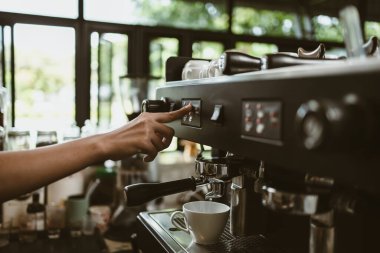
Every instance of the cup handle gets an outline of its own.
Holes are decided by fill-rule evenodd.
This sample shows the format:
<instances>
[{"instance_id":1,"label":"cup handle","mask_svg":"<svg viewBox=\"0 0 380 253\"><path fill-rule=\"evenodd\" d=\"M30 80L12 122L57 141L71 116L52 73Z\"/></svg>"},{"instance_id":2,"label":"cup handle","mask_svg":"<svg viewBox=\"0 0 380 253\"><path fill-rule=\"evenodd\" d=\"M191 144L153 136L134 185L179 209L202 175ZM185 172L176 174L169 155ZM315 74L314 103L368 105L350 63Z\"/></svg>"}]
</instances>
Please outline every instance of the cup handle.
<instances>
[{"instance_id":1,"label":"cup handle","mask_svg":"<svg viewBox=\"0 0 380 253\"><path fill-rule=\"evenodd\" d=\"M172 224L177 228L186 232L188 232L189 231L188 226L187 220L183 212L181 211L177 211L173 212L170 218ZM176 217L183 218L185 223L185 226L187 227L184 227L179 223L175 220Z\"/></svg>"}]
</instances>

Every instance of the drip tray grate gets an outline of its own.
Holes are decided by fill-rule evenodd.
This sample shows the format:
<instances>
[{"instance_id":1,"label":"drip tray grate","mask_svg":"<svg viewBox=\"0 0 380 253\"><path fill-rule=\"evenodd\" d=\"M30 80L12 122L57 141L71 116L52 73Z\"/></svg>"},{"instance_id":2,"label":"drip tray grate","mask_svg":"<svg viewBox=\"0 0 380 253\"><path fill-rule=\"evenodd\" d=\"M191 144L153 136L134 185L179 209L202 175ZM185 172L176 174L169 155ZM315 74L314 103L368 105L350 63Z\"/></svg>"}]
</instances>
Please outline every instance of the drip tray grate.
<instances>
[{"instance_id":1,"label":"drip tray grate","mask_svg":"<svg viewBox=\"0 0 380 253\"><path fill-rule=\"evenodd\" d=\"M162 242L168 245L173 251L171 252L182 253L279 253L283 252L269 243L267 239L261 235L241 236L233 236L230 232L230 226L228 221L223 233L220 238L218 244L208 245L200 245L192 242L190 234L176 228L171 224L170 217L172 211L168 211L164 212L160 211L161 212L151 212L148 214L144 215L147 222L162 239ZM177 217L176 221L184 226L185 224L183 219Z\"/></svg>"},{"instance_id":2,"label":"drip tray grate","mask_svg":"<svg viewBox=\"0 0 380 253\"><path fill-rule=\"evenodd\" d=\"M261 235L241 236L235 236L230 233L230 222L228 222L223 233L220 238L218 243L213 245L202 245L192 246L195 248L203 248L205 251L192 250L192 247L188 248L189 252L196 252L219 253L223 253L221 252L230 253L278 253L283 252L278 249L270 245L267 239ZM181 218L176 218L176 221L182 225L185 226L184 220Z\"/></svg>"}]
</instances>

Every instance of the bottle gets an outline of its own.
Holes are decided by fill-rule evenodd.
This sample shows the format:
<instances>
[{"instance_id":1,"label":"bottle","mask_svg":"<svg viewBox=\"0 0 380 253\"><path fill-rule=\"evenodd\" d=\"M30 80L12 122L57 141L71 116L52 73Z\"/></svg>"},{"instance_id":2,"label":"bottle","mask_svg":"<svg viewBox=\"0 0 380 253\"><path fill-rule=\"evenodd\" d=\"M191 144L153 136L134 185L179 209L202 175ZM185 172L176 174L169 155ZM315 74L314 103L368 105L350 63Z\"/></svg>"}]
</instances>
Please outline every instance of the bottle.
<instances>
[{"instance_id":1,"label":"bottle","mask_svg":"<svg viewBox=\"0 0 380 253\"><path fill-rule=\"evenodd\" d=\"M262 68L263 63L261 58L255 57L239 51L228 50L223 53L219 59L219 71L226 75L231 75L249 72L260 71Z\"/></svg>"},{"instance_id":2,"label":"bottle","mask_svg":"<svg viewBox=\"0 0 380 253\"><path fill-rule=\"evenodd\" d=\"M27 211L26 222L21 231L20 238L21 241L26 242L34 242L37 238L38 232L44 230L45 214L45 206L39 202L39 193L33 193L32 198L32 203L27 204Z\"/></svg>"},{"instance_id":3,"label":"bottle","mask_svg":"<svg viewBox=\"0 0 380 253\"><path fill-rule=\"evenodd\" d=\"M115 194L116 188L116 165L114 161L110 160L106 160L103 165L97 167L95 173L95 177L99 180L99 184L94 191L90 199L90 205L105 205L110 206L114 205Z\"/></svg>"}]
</instances>

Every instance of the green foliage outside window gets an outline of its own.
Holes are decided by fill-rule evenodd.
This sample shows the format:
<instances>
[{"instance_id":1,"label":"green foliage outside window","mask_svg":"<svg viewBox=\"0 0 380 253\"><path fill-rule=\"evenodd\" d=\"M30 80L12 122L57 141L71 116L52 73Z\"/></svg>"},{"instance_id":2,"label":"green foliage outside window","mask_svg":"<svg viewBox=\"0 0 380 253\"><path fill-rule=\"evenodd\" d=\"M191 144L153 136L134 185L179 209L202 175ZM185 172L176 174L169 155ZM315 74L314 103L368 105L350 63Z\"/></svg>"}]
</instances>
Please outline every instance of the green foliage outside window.
<instances>
[{"instance_id":1,"label":"green foliage outside window","mask_svg":"<svg viewBox=\"0 0 380 253\"><path fill-rule=\"evenodd\" d=\"M235 7L233 13L232 31L237 34L251 34L257 36L275 36L296 37L296 15L293 13L289 13L280 11L266 10L260 10L252 8L239 7Z\"/></svg>"},{"instance_id":2,"label":"green foliage outside window","mask_svg":"<svg viewBox=\"0 0 380 253\"><path fill-rule=\"evenodd\" d=\"M314 29L315 37L316 41L324 41L343 42L343 33L342 28L339 22L339 19L335 17L331 17L322 15L317 16L313 17L312 21Z\"/></svg>"},{"instance_id":3,"label":"green foliage outside window","mask_svg":"<svg viewBox=\"0 0 380 253\"><path fill-rule=\"evenodd\" d=\"M376 37L380 38L380 23L378 22L365 22L365 31L366 39L368 39L372 36L378 36Z\"/></svg>"},{"instance_id":4,"label":"green foliage outside window","mask_svg":"<svg viewBox=\"0 0 380 253\"><path fill-rule=\"evenodd\" d=\"M138 23L141 23L149 25L159 25L172 26L184 28L202 28L212 30L226 30L228 26L228 14L227 16L225 5L223 1L216 3L200 1L188 1L178 0L174 1L170 0L134 0L136 8L135 16L140 17Z\"/></svg>"},{"instance_id":5,"label":"green foliage outside window","mask_svg":"<svg viewBox=\"0 0 380 253\"><path fill-rule=\"evenodd\" d=\"M165 64L167 59L172 56L177 56L178 54L179 43L178 39L174 38L158 38L151 41L150 46L150 54L149 58L150 66L150 75L156 77L165 77Z\"/></svg>"},{"instance_id":6,"label":"green foliage outside window","mask_svg":"<svg viewBox=\"0 0 380 253\"><path fill-rule=\"evenodd\" d=\"M278 52L278 48L275 44L259 43L258 43L238 42L236 45L236 49L243 52L257 57L261 57L267 54L272 53Z\"/></svg>"},{"instance_id":7,"label":"green foliage outside window","mask_svg":"<svg viewBox=\"0 0 380 253\"><path fill-rule=\"evenodd\" d=\"M193 58L210 59L216 59L220 57L224 50L223 44L216 42L204 41L201 41L193 43L192 49L193 53L192 56Z\"/></svg>"}]
</instances>

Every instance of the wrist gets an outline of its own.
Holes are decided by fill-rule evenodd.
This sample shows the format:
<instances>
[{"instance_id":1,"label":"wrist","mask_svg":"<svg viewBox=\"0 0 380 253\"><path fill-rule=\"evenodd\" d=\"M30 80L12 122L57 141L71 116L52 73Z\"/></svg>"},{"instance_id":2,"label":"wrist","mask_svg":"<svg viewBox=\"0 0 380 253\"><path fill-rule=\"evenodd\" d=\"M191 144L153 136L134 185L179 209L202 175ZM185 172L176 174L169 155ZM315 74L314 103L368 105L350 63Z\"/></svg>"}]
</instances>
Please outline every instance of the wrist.
<instances>
[{"instance_id":1,"label":"wrist","mask_svg":"<svg viewBox=\"0 0 380 253\"><path fill-rule=\"evenodd\" d=\"M101 134L97 134L88 137L84 137L88 140L86 140L88 143L88 148L91 154L91 163L96 163L104 161L108 159L107 154L106 142L103 139L102 141L102 136Z\"/></svg>"}]
</instances>

